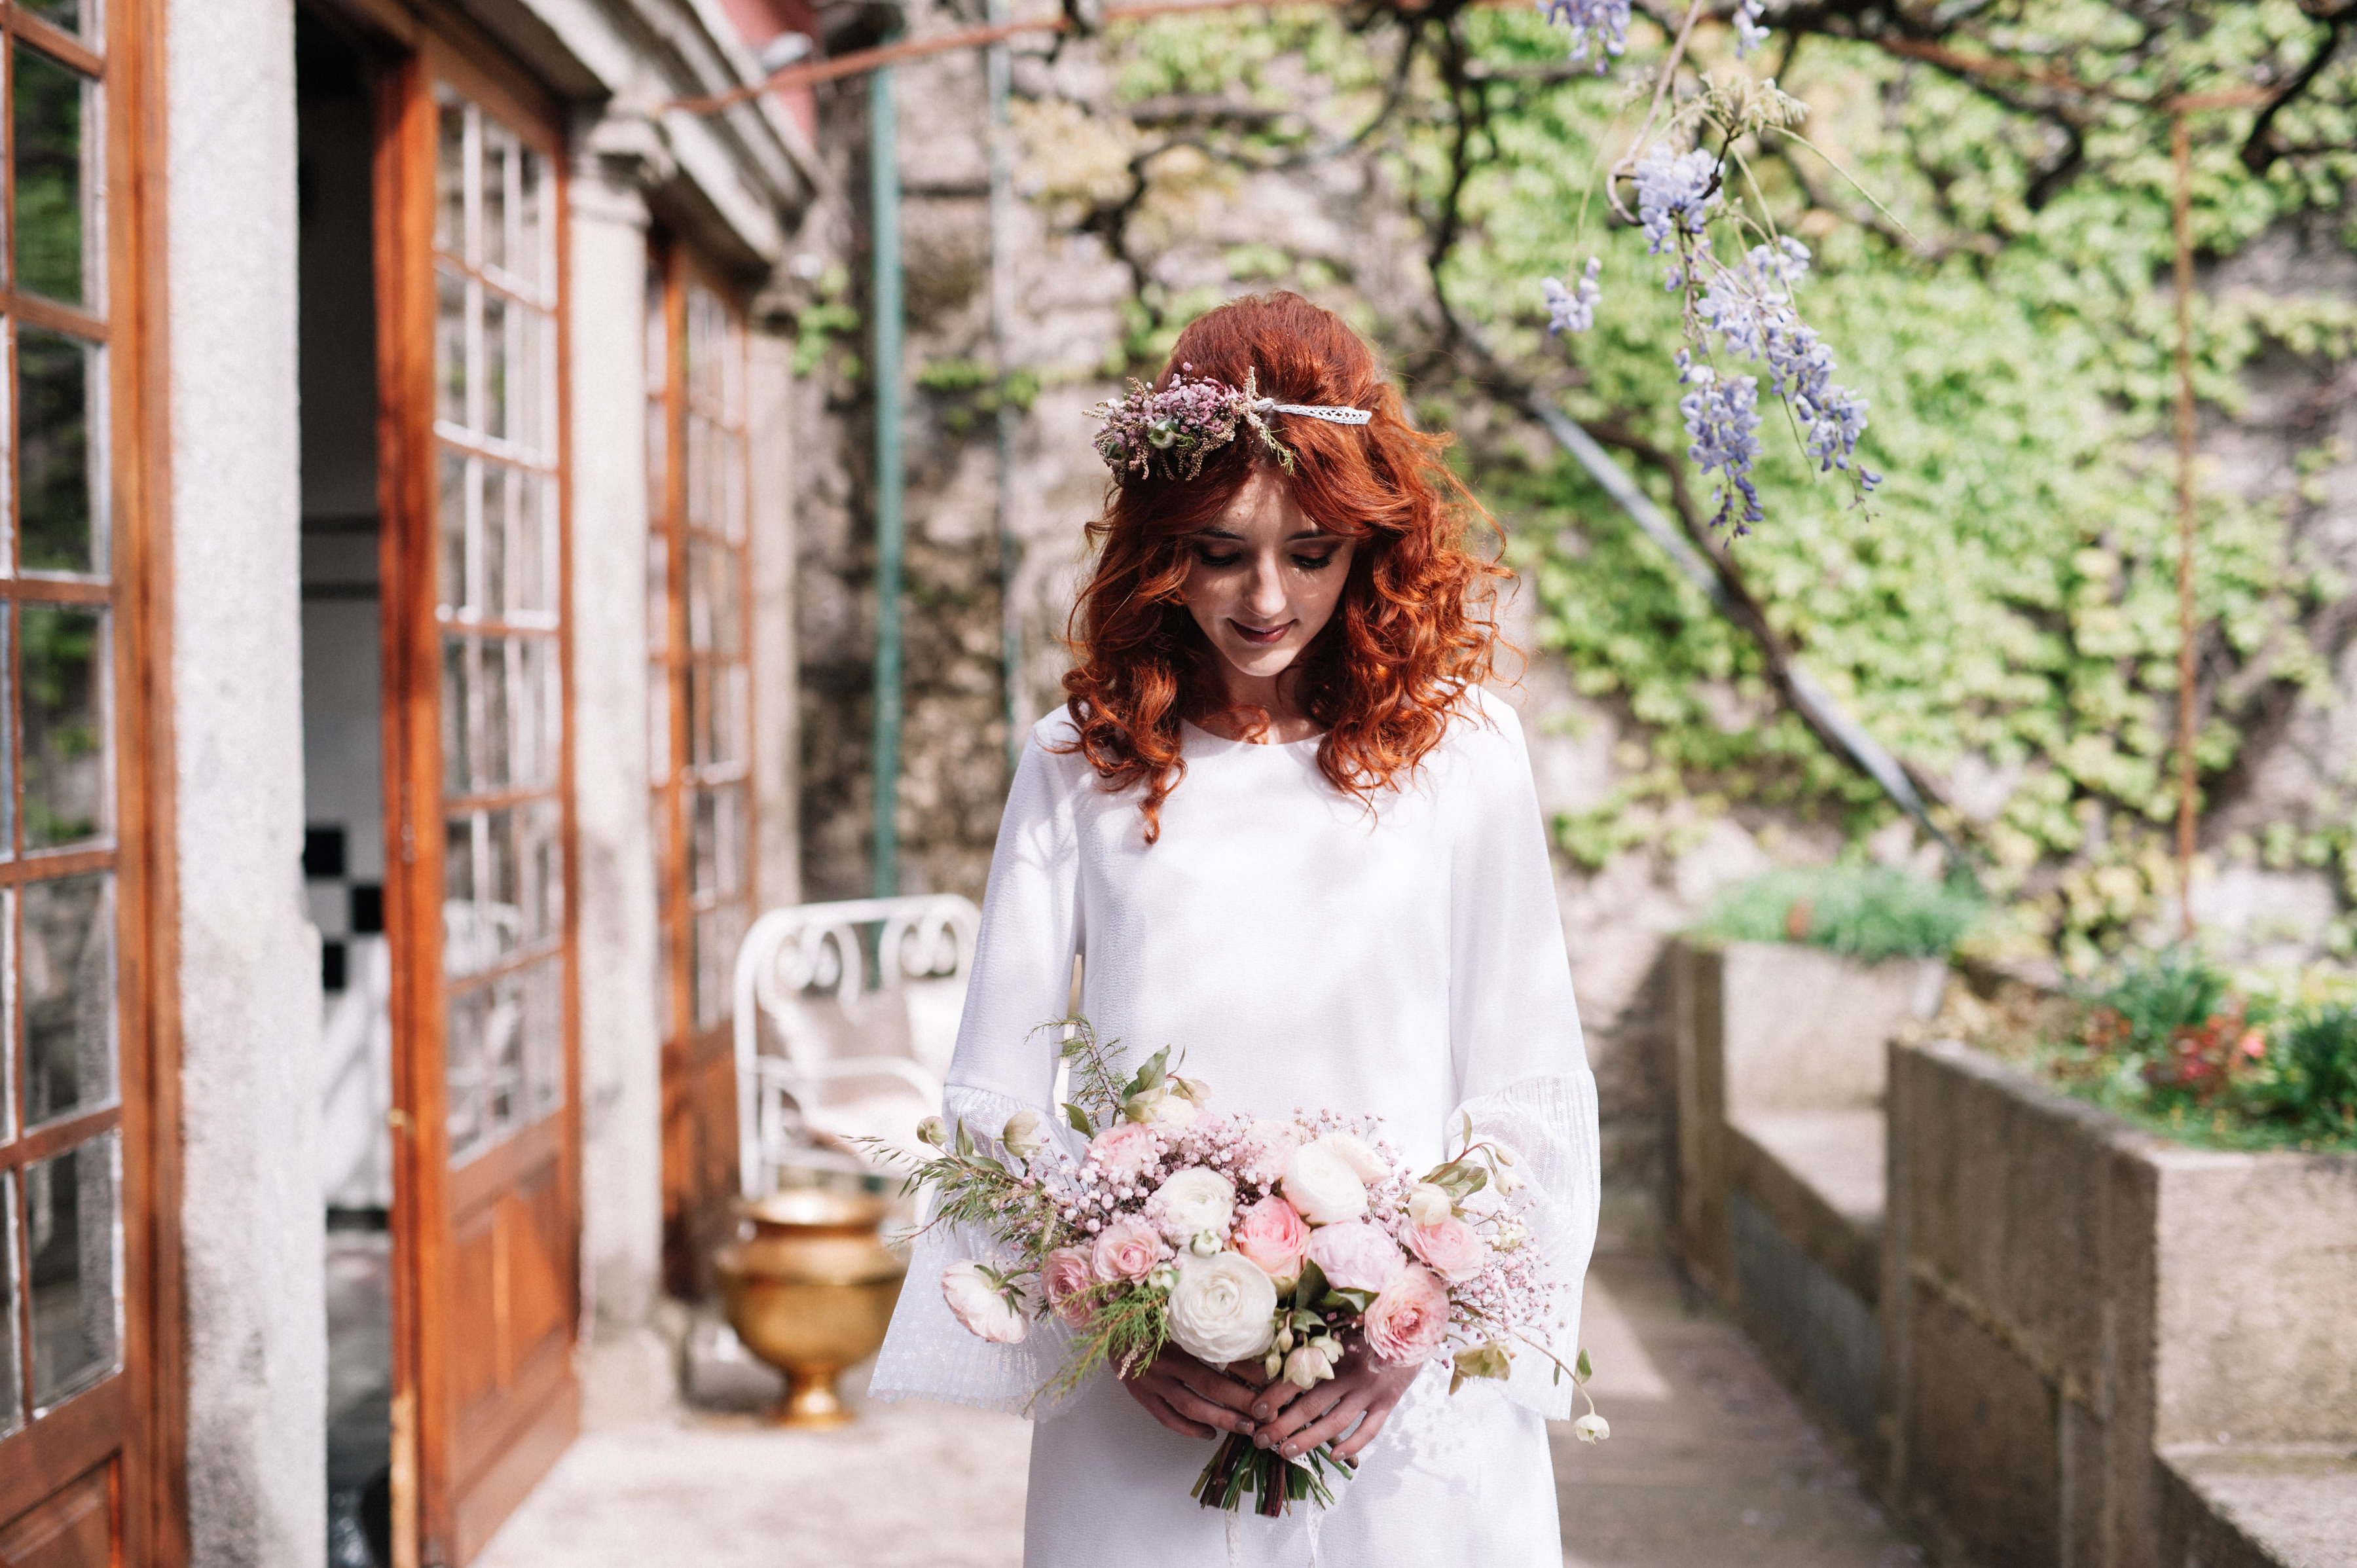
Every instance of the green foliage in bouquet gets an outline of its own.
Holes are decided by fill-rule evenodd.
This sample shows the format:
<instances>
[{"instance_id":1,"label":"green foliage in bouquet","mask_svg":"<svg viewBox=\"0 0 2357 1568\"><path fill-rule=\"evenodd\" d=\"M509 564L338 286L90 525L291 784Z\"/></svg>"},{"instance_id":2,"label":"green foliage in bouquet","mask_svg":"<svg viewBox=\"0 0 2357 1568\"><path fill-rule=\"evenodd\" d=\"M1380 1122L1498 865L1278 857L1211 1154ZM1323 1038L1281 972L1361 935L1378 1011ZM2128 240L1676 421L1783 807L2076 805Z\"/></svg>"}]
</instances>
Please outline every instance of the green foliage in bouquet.
<instances>
[{"instance_id":1,"label":"green foliage in bouquet","mask_svg":"<svg viewBox=\"0 0 2357 1568\"><path fill-rule=\"evenodd\" d=\"M1803 942L1868 961L1899 957L1944 957L1955 949L1985 914L1984 903L1966 887L1938 883L1895 869L1872 865L1840 865L1829 867L1781 869L1749 878L1722 891L1694 928L1695 934L1726 941Z\"/></svg>"},{"instance_id":2,"label":"green foliage in bouquet","mask_svg":"<svg viewBox=\"0 0 2357 1568\"><path fill-rule=\"evenodd\" d=\"M2133 961L2091 995L2074 1038L2050 1046L2038 1059L2042 1070L2066 1089L2166 1136L2213 1146L2357 1150L2357 989L2345 978L2310 979L2291 987L2244 983L2196 952L2179 947Z\"/></svg>"}]
</instances>

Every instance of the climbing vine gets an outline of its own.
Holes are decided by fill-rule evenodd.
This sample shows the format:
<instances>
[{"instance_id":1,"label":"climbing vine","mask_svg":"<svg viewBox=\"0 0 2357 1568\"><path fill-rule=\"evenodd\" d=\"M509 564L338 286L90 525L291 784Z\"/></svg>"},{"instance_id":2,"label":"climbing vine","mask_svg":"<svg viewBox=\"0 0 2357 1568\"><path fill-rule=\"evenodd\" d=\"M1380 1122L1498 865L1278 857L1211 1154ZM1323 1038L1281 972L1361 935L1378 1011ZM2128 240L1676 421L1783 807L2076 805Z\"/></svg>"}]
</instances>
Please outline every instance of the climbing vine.
<instances>
[{"instance_id":1,"label":"climbing vine","mask_svg":"<svg viewBox=\"0 0 2357 1568\"><path fill-rule=\"evenodd\" d=\"M2167 449L2169 215L2167 129L2148 104L2218 80L2282 82L2281 102L2214 114L2195 141L2194 234L2213 274L2266 245L2347 268L2357 242L2351 5L2114 5L2088 0L1943 8L1965 21L1936 38L1874 5L1770 9L1771 47L1738 63L1731 11L1691 39L1695 73L1771 75L1807 112L1808 147L1766 125L1742 138L1750 209L1813 252L1808 310L1871 415L1857 457L1881 476L1869 512L1793 441L1764 442L1749 476L1773 524L1722 551L1782 641L1900 758L2015 913L2014 932L2084 966L2136 931L2175 882L2166 859L2177 649L2172 478ZM1456 427L1542 608L1538 632L1582 693L1621 724L1609 797L1557 825L1564 850L1589 866L1650 845L1676 850L1726 812L1783 811L1872 832L1891 809L1776 699L1762 640L1721 618L1577 466L1531 441L1496 409L1501 376L1538 388L1621 457L1703 545L1717 499L1689 456L1674 355L1685 338L1681 295L1652 287L1661 259L1594 194L1644 106L1536 15L1435 5L1410 11L1279 13L1265 28L1168 19L1116 37L1112 91L1090 101L1037 92L1022 106L1030 190L1066 231L1091 236L1132 275L1123 370L1156 364L1183 322L1241 282L1299 287L1341 308L1400 355L1426 417ZM2346 288L2210 286L2196 305L2197 390L2213 414L2246 415L2252 367L2319 391L2289 483L2209 477L2200 515L2201 776L2216 799L2241 789L2249 740L2304 696L2321 698L2355 630L2350 588L2310 543L2328 475L2357 458L2332 444L2329 387L2357 349L2357 308ZM1320 161L1357 171L1371 222L1390 222L1421 263L1413 291L1259 241L1228 246L1221 277L1161 265L1218 204ZM2284 804L2229 855L2334 871L2343 908L2327 945L2357 949L2357 779L2331 796ZM1544 277L1576 280L1591 254L1611 288L1583 333L1551 338ZM1677 21L1637 7L1632 48Z\"/></svg>"}]
</instances>

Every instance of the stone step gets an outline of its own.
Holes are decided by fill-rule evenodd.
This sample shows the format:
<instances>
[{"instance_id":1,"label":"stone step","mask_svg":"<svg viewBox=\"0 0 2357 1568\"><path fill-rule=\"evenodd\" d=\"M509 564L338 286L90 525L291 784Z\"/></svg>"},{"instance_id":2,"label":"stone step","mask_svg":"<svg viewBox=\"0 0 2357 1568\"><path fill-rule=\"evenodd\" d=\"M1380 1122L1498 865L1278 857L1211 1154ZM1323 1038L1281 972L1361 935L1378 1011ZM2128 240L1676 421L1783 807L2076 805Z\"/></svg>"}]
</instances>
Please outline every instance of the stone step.
<instances>
[{"instance_id":1,"label":"stone step","mask_svg":"<svg viewBox=\"0 0 2357 1568\"><path fill-rule=\"evenodd\" d=\"M2174 1447L2161 1455L2163 1560L2174 1568L2357 1568L2357 1451L2344 1449L2226 1447Z\"/></svg>"}]
</instances>

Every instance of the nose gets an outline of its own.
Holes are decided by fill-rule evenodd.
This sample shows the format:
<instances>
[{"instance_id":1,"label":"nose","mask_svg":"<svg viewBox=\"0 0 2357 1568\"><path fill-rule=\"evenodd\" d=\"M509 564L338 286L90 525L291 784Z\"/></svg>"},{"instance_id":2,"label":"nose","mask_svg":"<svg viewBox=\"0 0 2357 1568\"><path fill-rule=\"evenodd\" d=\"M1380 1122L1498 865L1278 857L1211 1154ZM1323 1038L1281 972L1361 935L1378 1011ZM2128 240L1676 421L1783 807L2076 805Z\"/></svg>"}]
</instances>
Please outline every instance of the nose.
<instances>
[{"instance_id":1,"label":"nose","mask_svg":"<svg viewBox=\"0 0 2357 1568\"><path fill-rule=\"evenodd\" d=\"M1266 621L1281 616L1286 607L1287 601L1280 568L1275 559L1257 559L1245 594L1245 607L1255 618Z\"/></svg>"}]
</instances>

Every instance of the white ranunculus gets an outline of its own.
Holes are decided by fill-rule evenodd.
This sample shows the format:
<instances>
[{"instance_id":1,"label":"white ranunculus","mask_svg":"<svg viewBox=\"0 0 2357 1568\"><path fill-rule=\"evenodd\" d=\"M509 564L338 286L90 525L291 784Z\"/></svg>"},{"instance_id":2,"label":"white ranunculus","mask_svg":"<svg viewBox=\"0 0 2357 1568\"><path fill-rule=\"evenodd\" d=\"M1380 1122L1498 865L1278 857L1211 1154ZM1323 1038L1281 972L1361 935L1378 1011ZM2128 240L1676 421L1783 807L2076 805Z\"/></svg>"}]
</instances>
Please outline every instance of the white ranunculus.
<instances>
[{"instance_id":1,"label":"white ranunculus","mask_svg":"<svg viewBox=\"0 0 2357 1568\"><path fill-rule=\"evenodd\" d=\"M1232 1182L1215 1171L1200 1166L1180 1171L1165 1182L1147 1202L1146 1214L1168 1240L1178 1243L1209 1231L1223 1239L1232 1224L1236 1192Z\"/></svg>"},{"instance_id":2,"label":"white ranunculus","mask_svg":"<svg viewBox=\"0 0 2357 1568\"><path fill-rule=\"evenodd\" d=\"M1193 1122L1198 1114L1197 1105L1192 1100L1165 1089L1154 1101L1147 1114L1137 1119L1151 1124L1173 1127L1182 1127Z\"/></svg>"},{"instance_id":3,"label":"white ranunculus","mask_svg":"<svg viewBox=\"0 0 2357 1568\"><path fill-rule=\"evenodd\" d=\"M1001 1141L1010 1154L1019 1160L1028 1161L1048 1143L1047 1121L1039 1110L1025 1107L1009 1118L1001 1133Z\"/></svg>"},{"instance_id":4,"label":"white ranunculus","mask_svg":"<svg viewBox=\"0 0 2357 1568\"><path fill-rule=\"evenodd\" d=\"M1371 1146L1352 1133L1338 1133L1329 1134L1318 1141L1330 1146L1342 1159L1361 1182L1371 1185L1381 1181L1392 1173L1390 1167Z\"/></svg>"},{"instance_id":5,"label":"white ranunculus","mask_svg":"<svg viewBox=\"0 0 2357 1568\"><path fill-rule=\"evenodd\" d=\"M1274 1283L1265 1272L1242 1255L1229 1251L1210 1258L1182 1256L1169 1304L1171 1336L1180 1348L1208 1365L1216 1367L1264 1354L1272 1347L1277 1295Z\"/></svg>"},{"instance_id":6,"label":"white ranunculus","mask_svg":"<svg viewBox=\"0 0 2357 1568\"><path fill-rule=\"evenodd\" d=\"M950 1264L941 1278L943 1296L953 1314L966 1329L988 1342L1011 1345L1023 1341L1028 1326L980 1262L962 1261Z\"/></svg>"},{"instance_id":7,"label":"white ranunculus","mask_svg":"<svg viewBox=\"0 0 2357 1568\"><path fill-rule=\"evenodd\" d=\"M1406 1201L1406 1212L1412 1223L1418 1226L1435 1225L1451 1217L1453 1210L1452 1201L1445 1189L1432 1183L1419 1183L1409 1192Z\"/></svg>"},{"instance_id":8,"label":"white ranunculus","mask_svg":"<svg viewBox=\"0 0 2357 1568\"><path fill-rule=\"evenodd\" d=\"M1366 1186L1342 1155L1332 1146L1330 1139L1322 1138L1296 1150L1286 1163L1281 1185L1284 1197L1311 1225L1325 1225L1358 1219L1367 1211Z\"/></svg>"}]
</instances>

